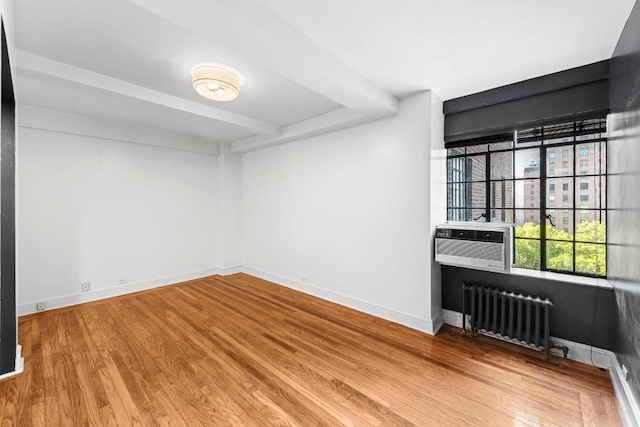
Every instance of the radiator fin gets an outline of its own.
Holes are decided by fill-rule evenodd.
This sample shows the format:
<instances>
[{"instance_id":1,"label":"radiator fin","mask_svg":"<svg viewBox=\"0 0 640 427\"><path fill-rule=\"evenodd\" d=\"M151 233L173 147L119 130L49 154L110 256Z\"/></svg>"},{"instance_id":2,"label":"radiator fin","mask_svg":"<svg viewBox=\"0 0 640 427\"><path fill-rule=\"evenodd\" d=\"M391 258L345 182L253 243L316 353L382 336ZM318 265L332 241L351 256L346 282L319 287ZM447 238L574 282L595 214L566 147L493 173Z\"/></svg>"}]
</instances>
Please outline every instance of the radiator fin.
<instances>
[{"instance_id":1,"label":"radiator fin","mask_svg":"<svg viewBox=\"0 0 640 427\"><path fill-rule=\"evenodd\" d=\"M537 296L510 292L487 286L464 284L463 289L463 316L470 315L470 324L473 332L486 333L544 351L548 354L550 347L549 335L550 331L550 322L549 310L553 307L553 303L548 299L543 299Z\"/></svg>"}]
</instances>

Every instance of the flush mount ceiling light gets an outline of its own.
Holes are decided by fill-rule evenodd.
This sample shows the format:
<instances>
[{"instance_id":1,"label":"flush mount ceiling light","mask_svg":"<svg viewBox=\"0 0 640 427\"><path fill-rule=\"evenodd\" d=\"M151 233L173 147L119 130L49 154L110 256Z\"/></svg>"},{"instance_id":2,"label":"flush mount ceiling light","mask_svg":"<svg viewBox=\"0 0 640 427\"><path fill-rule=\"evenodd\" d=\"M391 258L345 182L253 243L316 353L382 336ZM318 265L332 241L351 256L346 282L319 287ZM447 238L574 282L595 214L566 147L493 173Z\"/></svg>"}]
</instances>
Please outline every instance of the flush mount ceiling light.
<instances>
[{"instance_id":1,"label":"flush mount ceiling light","mask_svg":"<svg viewBox=\"0 0 640 427\"><path fill-rule=\"evenodd\" d=\"M215 65L201 65L193 68L192 73L192 81L193 87L201 96L218 101L229 101L233 100L239 96L240 78L238 74L231 71L226 67Z\"/></svg>"}]
</instances>

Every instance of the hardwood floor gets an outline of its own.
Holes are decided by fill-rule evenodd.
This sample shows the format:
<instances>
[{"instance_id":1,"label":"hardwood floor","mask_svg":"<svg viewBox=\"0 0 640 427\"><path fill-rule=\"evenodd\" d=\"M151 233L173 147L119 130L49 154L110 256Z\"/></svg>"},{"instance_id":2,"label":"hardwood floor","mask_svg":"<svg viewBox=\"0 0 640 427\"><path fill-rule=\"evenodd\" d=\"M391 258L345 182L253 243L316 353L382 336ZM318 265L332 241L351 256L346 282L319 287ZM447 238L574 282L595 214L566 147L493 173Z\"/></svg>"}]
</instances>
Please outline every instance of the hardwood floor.
<instances>
[{"instance_id":1,"label":"hardwood floor","mask_svg":"<svg viewBox=\"0 0 640 427\"><path fill-rule=\"evenodd\" d=\"M2 425L58 426L105 425L204 425L264 426L269 425L421 425L425 426L580 425L620 426L615 399L607 372L576 363L546 362L542 354L486 338L472 339L461 335L460 329L448 327L434 337L239 273L228 277L215 276L158 289L19 318L19 337L25 359L25 373L0 383L0 410Z\"/></svg>"}]
</instances>

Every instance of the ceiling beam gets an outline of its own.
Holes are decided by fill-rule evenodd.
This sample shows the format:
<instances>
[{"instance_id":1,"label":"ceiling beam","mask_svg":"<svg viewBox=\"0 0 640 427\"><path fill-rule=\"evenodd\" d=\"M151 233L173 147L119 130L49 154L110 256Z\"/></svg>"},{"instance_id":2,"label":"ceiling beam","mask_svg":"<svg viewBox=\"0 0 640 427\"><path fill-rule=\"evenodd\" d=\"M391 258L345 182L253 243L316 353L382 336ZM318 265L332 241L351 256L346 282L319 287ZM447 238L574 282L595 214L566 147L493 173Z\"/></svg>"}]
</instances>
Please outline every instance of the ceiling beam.
<instances>
[{"instance_id":1,"label":"ceiling beam","mask_svg":"<svg viewBox=\"0 0 640 427\"><path fill-rule=\"evenodd\" d=\"M376 86L364 77L257 0L191 0L185 3L168 0L128 0L132 3L177 25L203 37L210 42L218 44L222 41L225 47L272 70L277 73L328 98L359 114L372 116L396 114L398 109L398 100Z\"/></svg>"},{"instance_id":2,"label":"ceiling beam","mask_svg":"<svg viewBox=\"0 0 640 427\"><path fill-rule=\"evenodd\" d=\"M110 77L18 50L16 57L16 64L19 72L25 72L49 78L55 78L91 87L175 109L249 129L261 135L276 137L281 134L281 128L276 125L213 107L207 106Z\"/></svg>"},{"instance_id":3,"label":"ceiling beam","mask_svg":"<svg viewBox=\"0 0 640 427\"><path fill-rule=\"evenodd\" d=\"M231 144L231 151L235 153L244 153L293 141L322 134L376 120L389 115L390 114L366 115L354 112L346 108L342 108L317 117L287 126L282 129L281 135L275 137L271 137L260 135L236 141Z\"/></svg>"}]
</instances>

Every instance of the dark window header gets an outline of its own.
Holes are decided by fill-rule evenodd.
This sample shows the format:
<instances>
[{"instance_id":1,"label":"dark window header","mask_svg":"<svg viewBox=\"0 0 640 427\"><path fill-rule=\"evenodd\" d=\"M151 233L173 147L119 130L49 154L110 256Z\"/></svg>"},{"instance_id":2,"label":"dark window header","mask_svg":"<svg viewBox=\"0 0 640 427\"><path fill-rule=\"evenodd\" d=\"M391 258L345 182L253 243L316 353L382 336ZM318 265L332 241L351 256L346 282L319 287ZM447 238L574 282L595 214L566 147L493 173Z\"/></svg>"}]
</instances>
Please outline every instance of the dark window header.
<instances>
[{"instance_id":1,"label":"dark window header","mask_svg":"<svg viewBox=\"0 0 640 427\"><path fill-rule=\"evenodd\" d=\"M445 140L447 147L451 147L453 143L472 139L476 140L499 134L508 134L514 130L583 120L605 116L609 110L608 90L609 86L609 60L606 60L474 94L450 100L444 102L443 109L445 116Z\"/></svg>"}]
</instances>

